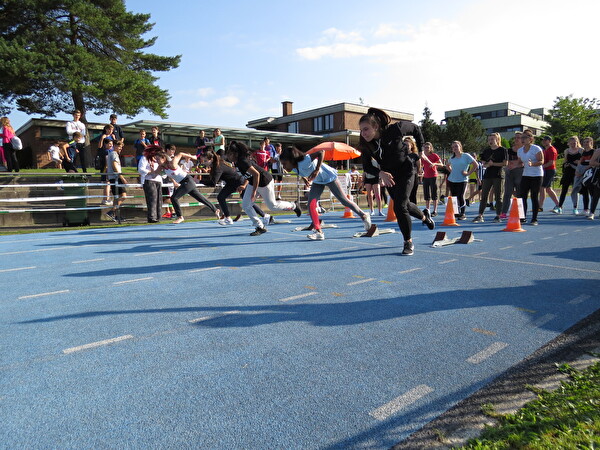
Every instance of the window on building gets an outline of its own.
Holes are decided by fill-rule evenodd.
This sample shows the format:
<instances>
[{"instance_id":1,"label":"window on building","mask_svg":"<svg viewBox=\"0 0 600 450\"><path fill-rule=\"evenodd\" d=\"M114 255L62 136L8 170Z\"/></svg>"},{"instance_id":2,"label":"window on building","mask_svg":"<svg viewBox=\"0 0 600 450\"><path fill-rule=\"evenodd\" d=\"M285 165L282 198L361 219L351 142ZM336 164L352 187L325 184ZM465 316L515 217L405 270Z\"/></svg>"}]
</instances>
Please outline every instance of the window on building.
<instances>
[{"instance_id":1,"label":"window on building","mask_svg":"<svg viewBox=\"0 0 600 450\"><path fill-rule=\"evenodd\" d=\"M288 125L288 132L291 133L297 133L299 132L299 128L297 120L296 122L290 122Z\"/></svg>"},{"instance_id":2,"label":"window on building","mask_svg":"<svg viewBox=\"0 0 600 450\"><path fill-rule=\"evenodd\" d=\"M313 118L313 131L315 132L319 132L324 130L324 117L322 116L317 117Z\"/></svg>"},{"instance_id":3,"label":"window on building","mask_svg":"<svg viewBox=\"0 0 600 450\"><path fill-rule=\"evenodd\" d=\"M333 114L327 114L329 115L321 116L313 118L313 132L319 132L333 130L334 126L333 121Z\"/></svg>"},{"instance_id":4,"label":"window on building","mask_svg":"<svg viewBox=\"0 0 600 450\"><path fill-rule=\"evenodd\" d=\"M329 114L329 115L324 116L324 129L327 130L333 130L334 128L334 119L333 114Z\"/></svg>"}]
</instances>

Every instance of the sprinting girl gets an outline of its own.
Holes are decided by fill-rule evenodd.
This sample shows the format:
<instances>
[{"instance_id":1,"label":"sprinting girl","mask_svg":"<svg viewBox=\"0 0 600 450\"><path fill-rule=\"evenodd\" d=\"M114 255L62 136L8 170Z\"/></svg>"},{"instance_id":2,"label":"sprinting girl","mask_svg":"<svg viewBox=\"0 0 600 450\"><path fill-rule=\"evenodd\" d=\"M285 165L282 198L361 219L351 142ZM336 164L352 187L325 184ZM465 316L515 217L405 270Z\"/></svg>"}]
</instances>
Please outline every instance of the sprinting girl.
<instances>
[{"instance_id":1,"label":"sprinting girl","mask_svg":"<svg viewBox=\"0 0 600 450\"><path fill-rule=\"evenodd\" d=\"M326 164L323 164L323 151L317 152L310 155L305 154L295 147L286 147L280 156L280 160L285 170L289 172L294 171L303 178L308 187L310 184L310 190L308 194L308 203L314 231L306 237L312 240L324 240L324 234L321 227L317 210L317 203L326 185L331 192L344 206L349 208L357 214L363 222L366 230L369 235L373 234L377 227L371 224L370 215L361 210L358 205L346 197L337 178L337 171Z\"/></svg>"},{"instance_id":2,"label":"sprinting girl","mask_svg":"<svg viewBox=\"0 0 600 450\"><path fill-rule=\"evenodd\" d=\"M159 165L159 169L163 169L167 176L180 185L175 190L171 196L171 201L177 215L177 219L173 221L174 225L183 222L184 220L179 202L179 198L187 194L205 205L215 214L217 218L220 218L220 211L205 197L197 190L196 185L191 176L183 171L183 169L179 166L179 162L182 157L188 157L196 161L196 156L185 153L180 153L171 158L169 158L166 152L162 151L156 154L156 159Z\"/></svg>"},{"instance_id":3,"label":"sprinting girl","mask_svg":"<svg viewBox=\"0 0 600 450\"><path fill-rule=\"evenodd\" d=\"M301 210L297 203L276 200L274 188L274 182L271 174L250 160L251 150L244 144L240 142L232 141L226 151L227 158L234 163L245 179L249 181L248 188L244 191L242 206L244 211L251 219L256 230L249 235L253 236L257 236L266 232L266 227L253 207L255 203L257 196L260 195L269 209L273 211L294 211L298 217L301 215Z\"/></svg>"},{"instance_id":4,"label":"sprinting girl","mask_svg":"<svg viewBox=\"0 0 600 450\"><path fill-rule=\"evenodd\" d=\"M234 222L230 215L230 211L227 202L227 198L232 194L237 191L242 195L248 183L234 167L231 163L227 162L212 150L205 150L200 157L202 164L210 168L210 180L215 187L222 180L225 184L218 193L217 198L220 208L224 217L218 221L219 225L225 226L233 224ZM263 218L264 225L267 226L271 216L265 214L256 203L253 207L257 214Z\"/></svg>"}]
</instances>

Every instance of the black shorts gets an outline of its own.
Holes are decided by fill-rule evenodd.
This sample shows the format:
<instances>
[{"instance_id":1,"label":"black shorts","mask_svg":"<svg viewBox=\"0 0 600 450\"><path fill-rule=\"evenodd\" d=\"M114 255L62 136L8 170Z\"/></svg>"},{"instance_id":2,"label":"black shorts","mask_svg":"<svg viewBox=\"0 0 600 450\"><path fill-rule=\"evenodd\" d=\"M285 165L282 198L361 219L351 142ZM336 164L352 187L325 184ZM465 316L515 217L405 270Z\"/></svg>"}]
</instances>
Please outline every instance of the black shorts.
<instances>
[{"instance_id":1,"label":"black shorts","mask_svg":"<svg viewBox=\"0 0 600 450\"><path fill-rule=\"evenodd\" d=\"M542 183L542 187L545 188L551 187L553 181L556 173L556 169L544 169L544 173Z\"/></svg>"},{"instance_id":2,"label":"black shorts","mask_svg":"<svg viewBox=\"0 0 600 450\"><path fill-rule=\"evenodd\" d=\"M364 177L364 179L363 184L365 185L369 184L370 185L374 185L379 184L380 180L380 178L378 177L370 178Z\"/></svg>"},{"instance_id":3,"label":"black shorts","mask_svg":"<svg viewBox=\"0 0 600 450\"><path fill-rule=\"evenodd\" d=\"M116 179L111 179L110 182L110 186L111 192L113 196L117 196L119 197L126 194L126 190L124 186L122 185L117 186L116 183L117 185L118 180Z\"/></svg>"}]
</instances>

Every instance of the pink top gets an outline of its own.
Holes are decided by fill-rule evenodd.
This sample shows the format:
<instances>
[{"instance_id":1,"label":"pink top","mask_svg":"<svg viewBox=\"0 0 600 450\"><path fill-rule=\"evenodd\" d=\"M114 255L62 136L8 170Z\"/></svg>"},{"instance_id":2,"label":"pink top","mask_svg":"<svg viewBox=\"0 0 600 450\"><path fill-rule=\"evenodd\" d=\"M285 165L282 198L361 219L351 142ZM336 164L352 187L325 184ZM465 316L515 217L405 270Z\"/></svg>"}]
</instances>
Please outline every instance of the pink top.
<instances>
[{"instance_id":1,"label":"pink top","mask_svg":"<svg viewBox=\"0 0 600 450\"><path fill-rule=\"evenodd\" d=\"M14 131L10 128L2 127L0 130L1 130L0 134L2 137L2 144L11 142L12 137L16 136L15 135Z\"/></svg>"}]
</instances>

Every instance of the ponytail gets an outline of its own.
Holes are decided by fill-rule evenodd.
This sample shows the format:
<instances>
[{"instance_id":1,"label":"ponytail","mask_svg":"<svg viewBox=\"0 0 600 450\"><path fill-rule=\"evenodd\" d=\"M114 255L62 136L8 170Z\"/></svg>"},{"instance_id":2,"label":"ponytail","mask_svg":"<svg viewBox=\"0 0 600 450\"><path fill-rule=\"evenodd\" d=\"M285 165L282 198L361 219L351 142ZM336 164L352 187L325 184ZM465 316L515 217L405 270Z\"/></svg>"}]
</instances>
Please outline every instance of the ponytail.
<instances>
[{"instance_id":1,"label":"ponytail","mask_svg":"<svg viewBox=\"0 0 600 450\"><path fill-rule=\"evenodd\" d=\"M219 154L212 150L208 150L204 153L203 157L211 161L210 179L214 185L215 183L216 172L219 167L223 161Z\"/></svg>"}]
</instances>

